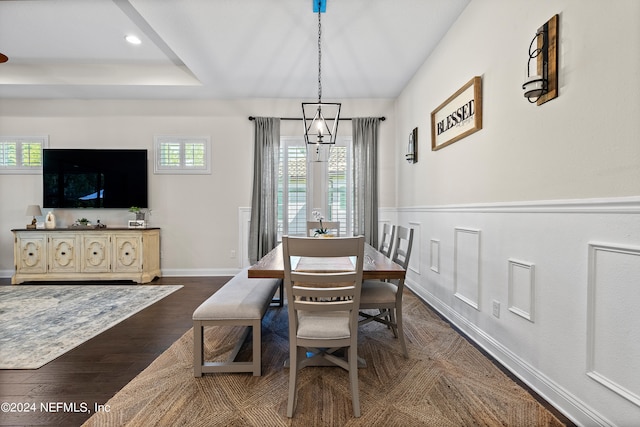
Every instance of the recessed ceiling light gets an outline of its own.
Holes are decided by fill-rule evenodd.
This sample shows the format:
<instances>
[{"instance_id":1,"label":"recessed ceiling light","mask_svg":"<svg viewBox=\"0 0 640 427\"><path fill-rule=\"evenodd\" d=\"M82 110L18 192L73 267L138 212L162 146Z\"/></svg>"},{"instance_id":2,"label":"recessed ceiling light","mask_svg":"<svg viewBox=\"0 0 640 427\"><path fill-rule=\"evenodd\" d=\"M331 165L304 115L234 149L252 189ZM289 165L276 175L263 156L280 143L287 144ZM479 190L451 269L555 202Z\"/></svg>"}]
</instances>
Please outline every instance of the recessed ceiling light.
<instances>
[{"instance_id":1,"label":"recessed ceiling light","mask_svg":"<svg viewBox=\"0 0 640 427\"><path fill-rule=\"evenodd\" d=\"M126 37L125 35L125 40L130 43L133 44L137 45L141 44L141 39L134 35L127 35Z\"/></svg>"}]
</instances>

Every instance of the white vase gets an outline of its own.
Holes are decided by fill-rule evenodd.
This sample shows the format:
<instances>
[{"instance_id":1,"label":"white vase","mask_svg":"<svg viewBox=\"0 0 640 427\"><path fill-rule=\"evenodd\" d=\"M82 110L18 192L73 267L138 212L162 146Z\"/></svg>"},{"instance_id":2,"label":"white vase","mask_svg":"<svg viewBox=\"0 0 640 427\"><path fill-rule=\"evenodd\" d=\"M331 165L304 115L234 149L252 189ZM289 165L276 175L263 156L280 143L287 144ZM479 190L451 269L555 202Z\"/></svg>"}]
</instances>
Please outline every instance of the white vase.
<instances>
[{"instance_id":1,"label":"white vase","mask_svg":"<svg viewBox=\"0 0 640 427\"><path fill-rule=\"evenodd\" d=\"M45 220L45 224L44 224L46 229L54 229L56 225L55 222L55 217L53 213L52 212L48 212Z\"/></svg>"}]
</instances>

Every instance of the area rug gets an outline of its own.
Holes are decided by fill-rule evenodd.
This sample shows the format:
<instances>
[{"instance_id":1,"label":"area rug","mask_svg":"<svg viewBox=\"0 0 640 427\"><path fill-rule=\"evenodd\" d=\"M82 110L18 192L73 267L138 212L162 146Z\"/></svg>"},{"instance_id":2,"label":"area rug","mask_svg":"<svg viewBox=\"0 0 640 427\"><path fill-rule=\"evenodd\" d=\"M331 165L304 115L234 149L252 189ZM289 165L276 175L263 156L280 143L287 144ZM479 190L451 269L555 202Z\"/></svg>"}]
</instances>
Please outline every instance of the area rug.
<instances>
[{"instance_id":1,"label":"area rug","mask_svg":"<svg viewBox=\"0 0 640 427\"><path fill-rule=\"evenodd\" d=\"M34 285L4 286L0 287L0 369L36 369L122 321L182 287L178 285Z\"/></svg>"},{"instance_id":2,"label":"area rug","mask_svg":"<svg viewBox=\"0 0 640 427\"><path fill-rule=\"evenodd\" d=\"M192 330L187 333L105 404L109 411L98 412L85 422L85 426L306 426L456 426L562 426L562 422L525 390L518 385L411 293L405 295L405 322L410 358L404 358L398 341L386 327L371 323L360 328L358 352L366 360L367 368L358 369L362 417L353 418L348 374L340 368L314 367L301 370L298 381L298 401L293 420L286 417L288 378L288 369L282 366L288 355L287 324L287 308L270 308L263 322L263 376L255 377L250 374L206 374L199 379L193 376L193 349ZM220 359L231 350L242 329L235 327L212 327L205 330L205 353L209 359ZM251 339L239 355L243 358L250 358Z\"/></svg>"}]
</instances>

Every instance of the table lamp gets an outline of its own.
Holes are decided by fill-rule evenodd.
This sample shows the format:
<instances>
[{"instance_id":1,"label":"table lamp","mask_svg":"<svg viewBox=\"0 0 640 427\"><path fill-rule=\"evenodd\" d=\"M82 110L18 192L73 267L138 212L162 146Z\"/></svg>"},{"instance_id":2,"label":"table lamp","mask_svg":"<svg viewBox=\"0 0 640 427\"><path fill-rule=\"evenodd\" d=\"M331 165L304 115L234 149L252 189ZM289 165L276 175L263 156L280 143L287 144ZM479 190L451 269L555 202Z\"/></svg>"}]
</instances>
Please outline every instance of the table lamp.
<instances>
[{"instance_id":1,"label":"table lamp","mask_svg":"<svg viewBox=\"0 0 640 427\"><path fill-rule=\"evenodd\" d=\"M28 216L32 216L33 218L31 224L27 224L26 227L28 229L36 229L37 219L36 221L36 216L42 216L42 212L40 206L38 205L28 205L25 215Z\"/></svg>"}]
</instances>

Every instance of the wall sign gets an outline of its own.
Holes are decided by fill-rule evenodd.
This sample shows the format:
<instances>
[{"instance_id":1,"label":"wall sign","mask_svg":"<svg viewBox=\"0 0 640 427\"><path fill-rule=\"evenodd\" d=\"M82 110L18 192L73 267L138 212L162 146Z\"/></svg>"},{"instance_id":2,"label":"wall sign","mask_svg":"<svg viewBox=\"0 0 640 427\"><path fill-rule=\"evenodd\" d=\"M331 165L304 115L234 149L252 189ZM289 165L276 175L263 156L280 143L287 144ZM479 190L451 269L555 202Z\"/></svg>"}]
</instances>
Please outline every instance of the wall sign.
<instances>
[{"instance_id":1,"label":"wall sign","mask_svg":"<svg viewBox=\"0 0 640 427\"><path fill-rule=\"evenodd\" d=\"M432 151L438 150L459 140L481 129L482 129L482 78L479 76L474 77L454 94L445 101L431 113Z\"/></svg>"}]
</instances>

